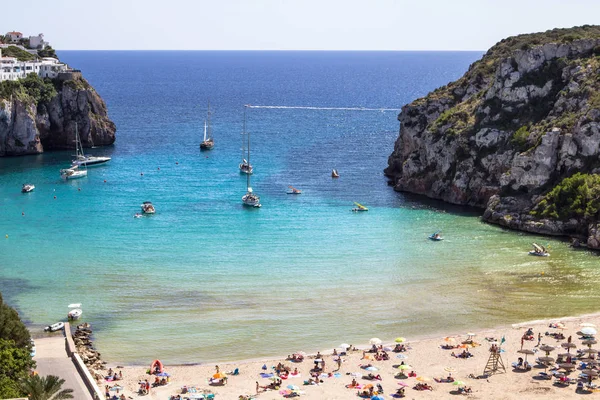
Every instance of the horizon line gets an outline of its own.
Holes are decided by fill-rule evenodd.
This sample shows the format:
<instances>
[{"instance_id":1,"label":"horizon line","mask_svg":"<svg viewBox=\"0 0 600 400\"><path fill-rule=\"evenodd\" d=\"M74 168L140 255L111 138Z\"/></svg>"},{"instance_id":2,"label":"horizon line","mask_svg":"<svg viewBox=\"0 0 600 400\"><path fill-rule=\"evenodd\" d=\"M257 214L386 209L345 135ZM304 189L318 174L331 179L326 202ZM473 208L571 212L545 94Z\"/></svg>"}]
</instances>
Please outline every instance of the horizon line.
<instances>
[{"instance_id":1,"label":"horizon line","mask_svg":"<svg viewBox=\"0 0 600 400\"><path fill-rule=\"evenodd\" d=\"M293 52L484 52L488 50L430 50L426 49L418 50L407 50L385 49L58 49L54 48L55 51L163 51L168 52L183 51L224 52Z\"/></svg>"}]
</instances>

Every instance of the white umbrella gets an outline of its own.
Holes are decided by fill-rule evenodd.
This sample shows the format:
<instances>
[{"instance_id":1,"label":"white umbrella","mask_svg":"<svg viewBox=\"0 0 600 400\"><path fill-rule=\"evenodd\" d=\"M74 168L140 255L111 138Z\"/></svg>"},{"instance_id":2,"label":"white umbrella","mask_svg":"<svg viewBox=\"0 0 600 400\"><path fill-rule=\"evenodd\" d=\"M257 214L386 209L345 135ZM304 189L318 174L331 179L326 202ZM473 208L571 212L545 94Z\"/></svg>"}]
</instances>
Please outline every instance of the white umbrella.
<instances>
[{"instance_id":1,"label":"white umbrella","mask_svg":"<svg viewBox=\"0 0 600 400\"><path fill-rule=\"evenodd\" d=\"M371 338L369 342L370 344L375 345L380 345L382 342L382 340L378 338Z\"/></svg>"},{"instance_id":2,"label":"white umbrella","mask_svg":"<svg viewBox=\"0 0 600 400\"><path fill-rule=\"evenodd\" d=\"M581 334L582 332L585 336L586 335L592 336L597 334L597 330L595 328L591 327L585 327L581 329Z\"/></svg>"}]
</instances>

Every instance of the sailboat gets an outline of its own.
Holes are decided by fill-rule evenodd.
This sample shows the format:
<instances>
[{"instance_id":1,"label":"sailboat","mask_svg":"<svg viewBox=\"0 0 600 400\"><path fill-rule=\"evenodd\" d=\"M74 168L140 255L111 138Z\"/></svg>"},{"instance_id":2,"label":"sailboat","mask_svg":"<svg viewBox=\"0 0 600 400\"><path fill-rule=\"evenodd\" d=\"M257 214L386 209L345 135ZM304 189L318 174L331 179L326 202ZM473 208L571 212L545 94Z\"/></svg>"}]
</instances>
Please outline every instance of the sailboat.
<instances>
[{"instance_id":1,"label":"sailboat","mask_svg":"<svg viewBox=\"0 0 600 400\"><path fill-rule=\"evenodd\" d=\"M203 140L200 145L200 150L211 150L214 146L214 141L212 135L212 130L210 118L211 116L210 107L210 103L208 103L207 117L204 123L204 131Z\"/></svg>"},{"instance_id":2,"label":"sailboat","mask_svg":"<svg viewBox=\"0 0 600 400\"><path fill-rule=\"evenodd\" d=\"M356 202L354 202L354 203L356 207L351 210L354 212L359 212L368 211L368 208L365 206Z\"/></svg>"},{"instance_id":3,"label":"sailboat","mask_svg":"<svg viewBox=\"0 0 600 400\"><path fill-rule=\"evenodd\" d=\"M95 156L86 156L83 151L83 146L80 137L78 133L78 124L76 123L76 150L75 159L71 162L72 167L87 166L85 167L98 165L103 164L111 160L111 157Z\"/></svg>"},{"instance_id":4,"label":"sailboat","mask_svg":"<svg viewBox=\"0 0 600 400\"><path fill-rule=\"evenodd\" d=\"M252 168L250 164L250 133L246 131L246 106L244 109L244 113L243 134L247 134L247 165L250 167L249 172L246 172L247 176L247 192L242 198L243 204L246 206L257 208L261 207L260 197L254 193L250 184L250 180L252 172ZM242 170L241 165L240 163L240 170ZM246 159L243 160L246 162Z\"/></svg>"},{"instance_id":5,"label":"sailboat","mask_svg":"<svg viewBox=\"0 0 600 400\"><path fill-rule=\"evenodd\" d=\"M252 166L249 162L249 155L248 157L248 161L245 157L246 149L244 148L245 144L245 142L243 136L245 133L245 128L246 118L245 120L246 107L244 110L244 132L242 132L242 161L239 165L240 172L243 173L248 174L252 174L253 172L253 168ZM248 148L249 146L249 133L248 135ZM249 153L249 147L248 149L248 155Z\"/></svg>"}]
</instances>

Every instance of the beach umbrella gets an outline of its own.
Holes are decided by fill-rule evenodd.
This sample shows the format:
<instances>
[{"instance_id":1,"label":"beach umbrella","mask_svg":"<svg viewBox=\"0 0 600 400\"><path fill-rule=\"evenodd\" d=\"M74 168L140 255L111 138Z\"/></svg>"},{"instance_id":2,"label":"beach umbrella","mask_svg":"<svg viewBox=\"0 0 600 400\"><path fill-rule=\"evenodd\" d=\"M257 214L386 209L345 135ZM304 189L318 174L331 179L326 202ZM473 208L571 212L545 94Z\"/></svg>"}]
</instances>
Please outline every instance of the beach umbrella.
<instances>
[{"instance_id":1,"label":"beach umbrella","mask_svg":"<svg viewBox=\"0 0 600 400\"><path fill-rule=\"evenodd\" d=\"M371 396L371 400L384 400L386 399L382 396L376 395L372 397Z\"/></svg>"},{"instance_id":2,"label":"beach umbrella","mask_svg":"<svg viewBox=\"0 0 600 400\"><path fill-rule=\"evenodd\" d=\"M402 343L406 341L407 340L403 337L397 337L395 340L396 343Z\"/></svg>"},{"instance_id":3,"label":"beach umbrella","mask_svg":"<svg viewBox=\"0 0 600 400\"><path fill-rule=\"evenodd\" d=\"M581 323L580 326L583 327L596 327L596 325L592 323L587 323L587 322L585 323Z\"/></svg>"},{"instance_id":4,"label":"beach umbrella","mask_svg":"<svg viewBox=\"0 0 600 400\"><path fill-rule=\"evenodd\" d=\"M575 348L578 346L574 343L570 342L565 342L561 344L561 347L566 348Z\"/></svg>"},{"instance_id":5,"label":"beach umbrella","mask_svg":"<svg viewBox=\"0 0 600 400\"><path fill-rule=\"evenodd\" d=\"M412 369L412 367L406 364L402 364L398 366L397 369L399 369L403 371L405 370Z\"/></svg>"},{"instance_id":6,"label":"beach umbrella","mask_svg":"<svg viewBox=\"0 0 600 400\"><path fill-rule=\"evenodd\" d=\"M599 351L596 349L589 348L588 349L580 350L584 353L591 354L597 354Z\"/></svg>"},{"instance_id":7,"label":"beach umbrella","mask_svg":"<svg viewBox=\"0 0 600 400\"><path fill-rule=\"evenodd\" d=\"M466 385L465 382L458 380L456 381L455 382L454 380L453 385L460 386L464 386Z\"/></svg>"},{"instance_id":8,"label":"beach umbrella","mask_svg":"<svg viewBox=\"0 0 600 400\"><path fill-rule=\"evenodd\" d=\"M222 379L226 376L225 375L219 372L220 373L215 373L213 376L214 379Z\"/></svg>"},{"instance_id":9,"label":"beach umbrella","mask_svg":"<svg viewBox=\"0 0 600 400\"><path fill-rule=\"evenodd\" d=\"M369 341L370 344L373 345L380 345L382 343L381 339L377 338L371 338Z\"/></svg>"},{"instance_id":10,"label":"beach umbrella","mask_svg":"<svg viewBox=\"0 0 600 400\"><path fill-rule=\"evenodd\" d=\"M295 385L294 385L291 384L286 387L289 389L295 391L299 390L299 387Z\"/></svg>"},{"instance_id":11,"label":"beach umbrella","mask_svg":"<svg viewBox=\"0 0 600 400\"><path fill-rule=\"evenodd\" d=\"M520 349L522 350L518 350L517 353L525 354L525 361L527 361L527 356L535 354L532 350L526 349Z\"/></svg>"},{"instance_id":12,"label":"beach umbrella","mask_svg":"<svg viewBox=\"0 0 600 400\"><path fill-rule=\"evenodd\" d=\"M585 339L587 340L583 340L582 343L584 345L588 345L588 347L591 347L591 345L597 344L597 341L593 339Z\"/></svg>"},{"instance_id":13,"label":"beach umbrella","mask_svg":"<svg viewBox=\"0 0 600 400\"><path fill-rule=\"evenodd\" d=\"M585 327L581 329L581 333L582 333L587 336L593 336L597 334L597 330L595 328L591 327Z\"/></svg>"},{"instance_id":14,"label":"beach umbrella","mask_svg":"<svg viewBox=\"0 0 600 400\"><path fill-rule=\"evenodd\" d=\"M559 367L568 371L574 369L575 369L576 365L572 363L561 363L563 364L559 364Z\"/></svg>"},{"instance_id":15,"label":"beach umbrella","mask_svg":"<svg viewBox=\"0 0 600 400\"><path fill-rule=\"evenodd\" d=\"M543 363L551 363L555 361L555 359L551 357L545 356L547 357L539 357L538 360Z\"/></svg>"},{"instance_id":16,"label":"beach umbrella","mask_svg":"<svg viewBox=\"0 0 600 400\"><path fill-rule=\"evenodd\" d=\"M374 388L373 384L368 384L363 387L365 389L367 389Z\"/></svg>"},{"instance_id":17,"label":"beach umbrella","mask_svg":"<svg viewBox=\"0 0 600 400\"><path fill-rule=\"evenodd\" d=\"M453 367L445 367L444 370L448 372L454 372L457 370Z\"/></svg>"},{"instance_id":18,"label":"beach umbrella","mask_svg":"<svg viewBox=\"0 0 600 400\"><path fill-rule=\"evenodd\" d=\"M431 381L431 378L427 377L420 376L415 379L421 382L426 382Z\"/></svg>"},{"instance_id":19,"label":"beach umbrella","mask_svg":"<svg viewBox=\"0 0 600 400\"><path fill-rule=\"evenodd\" d=\"M583 369L582 372L583 373L589 376L598 376L599 374L600 373L596 370L590 369Z\"/></svg>"},{"instance_id":20,"label":"beach umbrella","mask_svg":"<svg viewBox=\"0 0 600 400\"><path fill-rule=\"evenodd\" d=\"M339 347L343 349L347 349L351 346L350 345L346 343L342 343Z\"/></svg>"},{"instance_id":21,"label":"beach umbrella","mask_svg":"<svg viewBox=\"0 0 600 400\"><path fill-rule=\"evenodd\" d=\"M548 355L549 353L550 352L555 350L555 347L547 345L543 345L538 348L543 351Z\"/></svg>"}]
</instances>

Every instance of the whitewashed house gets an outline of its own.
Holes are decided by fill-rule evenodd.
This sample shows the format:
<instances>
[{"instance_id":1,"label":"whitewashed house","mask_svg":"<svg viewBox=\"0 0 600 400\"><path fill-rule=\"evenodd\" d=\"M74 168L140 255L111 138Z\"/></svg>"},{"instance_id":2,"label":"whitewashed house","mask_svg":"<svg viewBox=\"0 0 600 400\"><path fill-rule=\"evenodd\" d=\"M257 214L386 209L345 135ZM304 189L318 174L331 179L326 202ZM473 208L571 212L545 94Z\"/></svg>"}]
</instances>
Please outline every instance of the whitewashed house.
<instances>
[{"instance_id":1,"label":"whitewashed house","mask_svg":"<svg viewBox=\"0 0 600 400\"><path fill-rule=\"evenodd\" d=\"M11 57L2 57L1 48L0 49L0 82L6 80L16 80L24 78L31 73L35 73L42 78L57 78L59 74L71 70L68 66L54 58L48 57L33 61L18 61L17 58Z\"/></svg>"},{"instance_id":2,"label":"whitewashed house","mask_svg":"<svg viewBox=\"0 0 600 400\"><path fill-rule=\"evenodd\" d=\"M11 42L15 43L19 41L21 39L23 39L23 34L20 32L15 31L11 32L7 32L5 36L9 36Z\"/></svg>"},{"instance_id":3,"label":"whitewashed house","mask_svg":"<svg viewBox=\"0 0 600 400\"><path fill-rule=\"evenodd\" d=\"M36 36L30 36L29 39L29 43L30 43L29 47L32 49L44 49L48 44L48 42L44 41L43 36L45 36L41 33Z\"/></svg>"}]
</instances>

